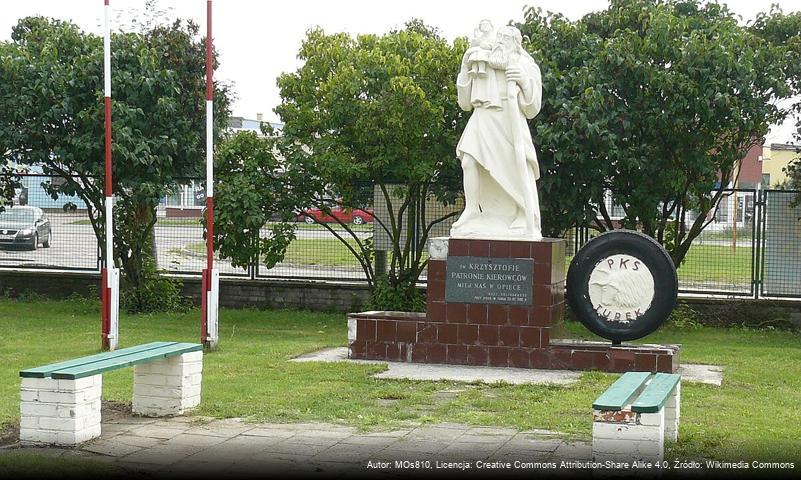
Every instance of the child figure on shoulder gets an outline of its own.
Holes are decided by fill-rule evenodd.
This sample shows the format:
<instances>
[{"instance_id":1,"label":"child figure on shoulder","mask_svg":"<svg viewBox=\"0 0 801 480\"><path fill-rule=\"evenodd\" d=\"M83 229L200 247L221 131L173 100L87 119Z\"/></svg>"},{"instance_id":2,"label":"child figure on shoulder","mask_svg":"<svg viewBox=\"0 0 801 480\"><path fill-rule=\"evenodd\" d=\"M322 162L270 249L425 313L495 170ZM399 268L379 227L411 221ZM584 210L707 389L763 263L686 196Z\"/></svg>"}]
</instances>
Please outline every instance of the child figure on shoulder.
<instances>
[{"instance_id":1,"label":"child figure on shoulder","mask_svg":"<svg viewBox=\"0 0 801 480\"><path fill-rule=\"evenodd\" d=\"M468 63L470 66L470 75L473 77L483 77L487 75L486 67L496 40L496 36L491 21L484 19L474 31L474 35L471 41L470 47L468 51Z\"/></svg>"}]
</instances>

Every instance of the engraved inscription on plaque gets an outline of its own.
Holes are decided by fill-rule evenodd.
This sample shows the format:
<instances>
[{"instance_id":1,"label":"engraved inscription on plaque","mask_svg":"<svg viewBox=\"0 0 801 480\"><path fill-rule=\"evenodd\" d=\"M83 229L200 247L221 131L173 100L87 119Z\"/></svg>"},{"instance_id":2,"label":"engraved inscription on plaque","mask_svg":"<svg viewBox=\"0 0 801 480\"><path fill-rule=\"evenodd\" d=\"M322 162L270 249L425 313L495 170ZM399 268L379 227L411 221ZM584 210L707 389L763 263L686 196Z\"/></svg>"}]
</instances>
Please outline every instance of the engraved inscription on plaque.
<instances>
[{"instance_id":1,"label":"engraved inscription on plaque","mask_svg":"<svg viewBox=\"0 0 801 480\"><path fill-rule=\"evenodd\" d=\"M499 258L463 256L448 256L446 266L446 281L445 302L519 305L532 306L533 286L533 267L534 263L532 259Z\"/></svg>"}]
</instances>

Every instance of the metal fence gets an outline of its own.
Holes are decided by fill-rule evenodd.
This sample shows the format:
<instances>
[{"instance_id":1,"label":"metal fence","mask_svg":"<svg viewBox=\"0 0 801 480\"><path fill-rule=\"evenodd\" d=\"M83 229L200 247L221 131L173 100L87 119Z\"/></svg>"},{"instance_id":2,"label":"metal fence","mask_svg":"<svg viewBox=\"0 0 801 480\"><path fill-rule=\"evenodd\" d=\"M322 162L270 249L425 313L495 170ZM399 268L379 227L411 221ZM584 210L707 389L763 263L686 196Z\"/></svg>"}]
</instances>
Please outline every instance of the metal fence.
<instances>
[{"instance_id":1,"label":"metal fence","mask_svg":"<svg viewBox=\"0 0 801 480\"><path fill-rule=\"evenodd\" d=\"M747 298L801 298L801 207L792 205L799 193L791 190L727 190L714 217L707 217L708 224L692 245L678 271L681 292L685 294L733 296ZM35 250L0 245L0 268L31 268L73 270L98 272L99 268L99 249L85 206L79 199L63 197L53 201L40 185L51 180L46 176L27 175L23 179L27 204L44 209L52 230L52 241L48 249L41 245ZM296 225L296 238L289 247L282 262L269 270L260 260L245 268L234 267L227 259L218 259L216 265L222 275L246 278L271 278L350 281L365 281L364 271L347 247L320 223L306 223L301 215ZM205 265L205 247L201 217L205 195L200 182L189 182L164 196L158 208L154 235L157 264L163 271L199 276ZM380 228L368 214L361 216L348 211L337 213L362 240L374 239L378 248L384 248ZM567 263L582 244L598 233L583 227L568 232ZM458 209L427 201L424 210L427 219L433 219ZM446 235L455 217L442 223L430 236ZM325 222L345 238L346 232L329 218L318 216L318 220ZM378 216L386 208L376 201L375 212ZM262 231L263 236L269 235L269 223Z\"/></svg>"},{"instance_id":2,"label":"metal fence","mask_svg":"<svg viewBox=\"0 0 801 480\"><path fill-rule=\"evenodd\" d=\"M684 259L677 269L680 293L688 295L706 295L747 298L801 298L801 206L794 206L795 199L801 195L800 191L738 189L727 189L717 211L707 217L704 229L692 243ZM568 234L568 261L578 249L599 232L586 228L578 228ZM695 218L688 216L688 226Z\"/></svg>"}]
</instances>

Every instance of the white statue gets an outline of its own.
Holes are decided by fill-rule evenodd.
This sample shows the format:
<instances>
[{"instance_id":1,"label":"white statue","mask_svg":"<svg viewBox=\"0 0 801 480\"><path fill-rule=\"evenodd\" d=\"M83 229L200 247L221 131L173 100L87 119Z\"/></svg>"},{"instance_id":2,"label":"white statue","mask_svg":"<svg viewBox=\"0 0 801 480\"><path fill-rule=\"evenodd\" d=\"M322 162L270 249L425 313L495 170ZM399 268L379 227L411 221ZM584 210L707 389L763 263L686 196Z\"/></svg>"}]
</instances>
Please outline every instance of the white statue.
<instances>
[{"instance_id":1,"label":"white statue","mask_svg":"<svg viewBox=\"0 0 801 480\"><path fill-rule=\"evenodd\" d=\"M465 210L451 228L451 238L515 239L536 240L542 239L539 203L535 182L540 177L536 154L526 119L535 117L541 108L541 75L538 65L522 47L522 35L517 28L510 26L500 27L493 43L488 41L492 36L492 23L483 19L476 31L470 48L465 53L457 80L458 104L464 111L473 111L456 149L464 174Z\"/></svg>"}]
</instances>

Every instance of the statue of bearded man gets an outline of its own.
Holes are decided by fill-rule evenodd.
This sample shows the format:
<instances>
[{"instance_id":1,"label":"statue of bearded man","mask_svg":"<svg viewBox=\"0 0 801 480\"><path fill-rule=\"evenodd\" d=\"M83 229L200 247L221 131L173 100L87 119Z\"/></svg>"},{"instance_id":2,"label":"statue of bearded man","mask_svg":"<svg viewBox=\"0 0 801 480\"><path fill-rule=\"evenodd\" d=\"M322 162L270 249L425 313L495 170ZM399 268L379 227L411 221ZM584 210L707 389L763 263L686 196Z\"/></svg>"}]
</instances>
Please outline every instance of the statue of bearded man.
<instances>
[{"instance_id":1,"label":"statue of bearded man","mask_svg":"<svg viewBox=\"0 0 801 480\"><path fill-rule=\"evenodd\" d=\"M457 80L458 104L465 111L473 111L456 149L464 175L465 210L451 228L451 238L470 238L538 240L542 238L538 195L535 182L540 174L535 150L526 120L535 117L541 108L541 93L542 87L540 69L533 59L522 47L522 35L516 27L506 26L498 29L496 42L488 56L484 75L478 75L471 63L477 56L472 47L465 54Z\"/></svg>"}]
</instances>

